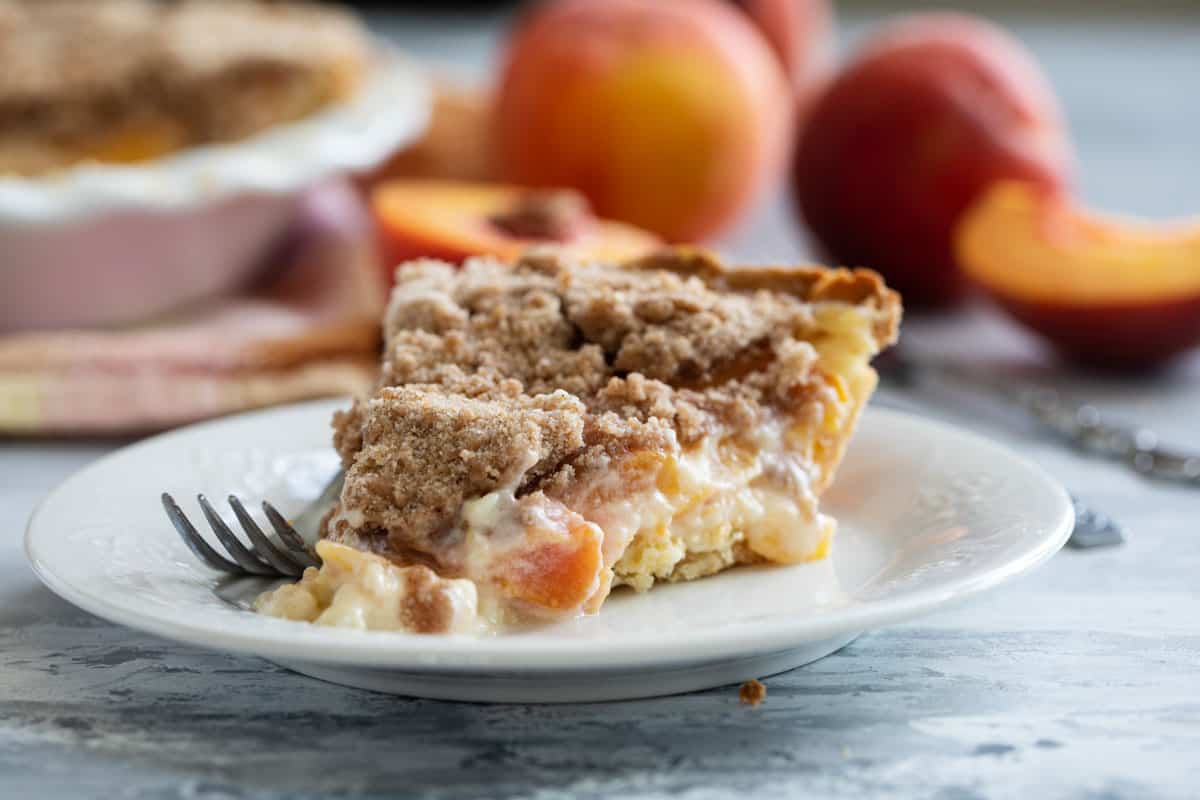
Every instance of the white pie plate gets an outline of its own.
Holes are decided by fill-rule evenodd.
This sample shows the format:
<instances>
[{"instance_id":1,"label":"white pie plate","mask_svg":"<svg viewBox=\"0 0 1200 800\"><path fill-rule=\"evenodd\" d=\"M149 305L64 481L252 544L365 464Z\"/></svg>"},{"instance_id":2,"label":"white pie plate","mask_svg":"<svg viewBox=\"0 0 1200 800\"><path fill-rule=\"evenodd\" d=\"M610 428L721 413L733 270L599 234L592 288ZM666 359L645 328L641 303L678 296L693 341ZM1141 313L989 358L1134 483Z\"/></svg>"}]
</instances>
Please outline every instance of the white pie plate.
<instances>
[{"instance_id":1,"label":"white pie plate","mask_svg":"<svg viewBox=\"0 0 1200 800\"><path fill-rule=\"evenodd\" d=\"M528 632L484 638L426 636L333 629L258 616L221 601L212 592L220 577L199 564L178 539L160 507L159 493L169 490L199 522L195 493L221 499L231 492L251 501L268 498L286 513L298 511L336 467L327 421L339 402L322 401L228 417L160 435L103 458L65 481L42 502L29 523L25 549L35 572L50 589L74 604L107 620L190 644L262 657L318 678L381 691L454 700L517 702L593 701L651 696L712 687L780 672L830 654L867 630L934 611L1030 570L1061 548L1073 524L1071 505L1061 486L1036 465L981 437L901 412L869 408L824 506L841 521L830 559L800 566L737 569L689 584L659 586L644 595L618 590L597 615Z\"/></svg>"}]
</instances>

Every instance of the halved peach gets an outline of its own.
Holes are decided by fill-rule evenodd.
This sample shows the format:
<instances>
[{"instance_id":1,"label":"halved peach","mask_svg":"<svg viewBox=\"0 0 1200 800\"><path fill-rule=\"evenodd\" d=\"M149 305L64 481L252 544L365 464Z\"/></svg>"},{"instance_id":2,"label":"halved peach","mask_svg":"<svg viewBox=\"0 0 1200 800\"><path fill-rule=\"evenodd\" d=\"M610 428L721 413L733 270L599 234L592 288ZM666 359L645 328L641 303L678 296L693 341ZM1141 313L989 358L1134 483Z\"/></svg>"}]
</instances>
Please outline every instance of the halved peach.
<instances>
[{"instance_id":1,"label":"halved peach","mask_svg":"<svg viewBox=\"0 0 1200 800\"><path fill-rule=\"evenodd\" d=\"M401 180L382 183L371 191L371 205L381 236L383 253L388 270L403 260L420 257L435 257L458 263L470 256L488 254L504 259L515 259L530 245L557 244L576 256L621 260L642 255L660 245L658 238L633 226L595 218L582 196L570 190L535 190L503 185L417 180Z\"/></svg>"},{"instance_id":2,"label":"halved peach","mask_svg":"<svg viewBox=\"0 0 1200 800\"><path fill-rule=\"evenodd\" d=\"M997 182L965 214L956 229L956 253L967 275L990 292L1009 312L1054 344L1058 350L1077 360L1108 367L1137 368L1153 366L1200 342L1200 220L1160 223L1106 217L1077 208L1067 196L1022 182Z\"/></svg>"}]
</instances>

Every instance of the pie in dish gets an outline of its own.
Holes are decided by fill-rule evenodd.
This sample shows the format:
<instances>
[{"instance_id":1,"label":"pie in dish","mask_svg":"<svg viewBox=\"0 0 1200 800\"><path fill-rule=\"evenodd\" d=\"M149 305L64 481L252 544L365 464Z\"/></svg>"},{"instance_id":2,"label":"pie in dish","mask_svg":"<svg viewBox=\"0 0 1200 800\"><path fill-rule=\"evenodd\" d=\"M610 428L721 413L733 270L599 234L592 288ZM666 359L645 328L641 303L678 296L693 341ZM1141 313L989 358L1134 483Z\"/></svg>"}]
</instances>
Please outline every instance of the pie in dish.
<instances>
[{"instance_id":1,"label":"pie in dish","mask_svg":"<svg viewBox=\"0 0 1200 800\"><path fill-rule=\"evenodd\" d=\"M681 247L623 264L573 263L552 251L534 251L512 265L488 259L469 260L462 269L428 259L402 265L385 320L386 344L380 389L334 419L334 440L346 470L345 486L318 547L325 566L259 599L262 613L332 625L428 632L497 630L596 611L616 585L645 591L658 582L699 579L738 564L803 562L826 556L836 522L819 511L818 499L831 480L876 378L869 359L897 337L900 301L872 271L807 267L725 267L706 253Z\"/></svg>"},{"instance_id":2,"label":"pie in dish","mask_svg":"<svg viewBox=\"0 0 1200 800\"><path fill-rule=\"evenodd\" d=\"M85 161L126 163L143 161L196 145L242 139L277 124L302 118L354 92L366 72L370 54L367 34L352 16L335 8L300 2L261 3L250 0L95 0L0 0L0 174L39 175Z\"/></svg>"}]
</instances>

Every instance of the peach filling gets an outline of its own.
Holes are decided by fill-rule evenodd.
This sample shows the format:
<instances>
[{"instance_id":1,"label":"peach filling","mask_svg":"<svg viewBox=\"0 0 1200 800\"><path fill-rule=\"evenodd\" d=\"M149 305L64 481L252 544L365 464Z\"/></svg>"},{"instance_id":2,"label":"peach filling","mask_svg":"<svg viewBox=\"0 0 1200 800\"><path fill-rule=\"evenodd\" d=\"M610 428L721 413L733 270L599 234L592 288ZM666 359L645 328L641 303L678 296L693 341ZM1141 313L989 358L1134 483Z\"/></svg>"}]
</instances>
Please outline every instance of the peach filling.
<instances>
[{"instance_id":1,"label":"peach filling","mask_svg":"<svg viewBox=\"0 0 1200 800\"><path fill-rule=\"evenodd\" d=\"M343 627L428 632L479 632L595 612L615 585L628 585L641 592L658 580L691 579L740 563L763 561L790 564L824 557L836 523L817 511L812 446L797 446L813 441L811 426L774 420L762 426L752 438L712 436L685 451L632 453L605 474L580 481L565 498L555 499L538 492L517 496L515 487L506 487L466 502L438 560L441 577L423 565L399 566L381 557L329 542L318 545L325 566L309 570L300 583L263 595L255 608L265 614ZM833 394L832 411L844 404Z\"/></svg>"}]
</instances>

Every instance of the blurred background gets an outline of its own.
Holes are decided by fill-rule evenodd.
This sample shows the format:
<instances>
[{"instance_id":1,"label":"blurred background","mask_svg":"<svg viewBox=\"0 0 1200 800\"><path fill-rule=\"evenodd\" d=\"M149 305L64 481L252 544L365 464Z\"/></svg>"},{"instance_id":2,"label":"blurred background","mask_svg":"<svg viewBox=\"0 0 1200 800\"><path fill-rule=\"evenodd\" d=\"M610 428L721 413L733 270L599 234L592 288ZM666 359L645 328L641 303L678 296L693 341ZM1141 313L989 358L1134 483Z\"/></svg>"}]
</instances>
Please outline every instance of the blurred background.
<instances>
[{"instance_id":1,"label":"blurred background","mask_svg":"<svg viewBox=\"0 0 1200 800\"><path fill-rule=\"evenodd\" d=\"M995 394L993 383L1054 388L1098 406L1114 403L1187 439L1200 376L1200 222L1199 93L1200 7L1191 2L869 2L861 0L569 0L541 3L356 3L300 8L294 4L192 0L156 23L150 64L93 78L53 54L97 27L142 46L151 36L117 13L97 24L97 9L149 4L28 0L0 8L0 63L12 62L0 90L0 432L60 435L143 432L238 409L370 387L379 313L393 264L422 254L458 260L480 252L510 257L531 242L552 241L585 256L620 258L666 242L700 242L742 262L818 261L877 269L905 295L904 370L887 372L891 391L973 421L989 413L954 392ZM100 147L74 142L69 123L98 109L133 126Z\"/></svg>"},{"instance_id":2,"label":"blurred background","mask_svg":"<svg viewBox=\"0 0 1200 800\"><path fill-rule=\"evenodd\" d=\"M1095 206L1162 218L1192 216L1200 209L1200 169L1194 145L1200 135L1200 101L1187 85L1200 76L1194 45L1200 32L1200 5L1190 0L1154 0L1132 3L1119 0L960 0L956 2L906 2L902 0L835 0L838 52L847 56L887 19L917 11L951 9L979 15L1011 31L1034 53L1060 96L1083 168L1076 175L1080 194ZM420 2L352 2L374 29L436 67L439 72L467 83L484 83L495 73L495 64L514 16L524 4L516 2L418 3Z\"/></svg>"}]
</instances>

